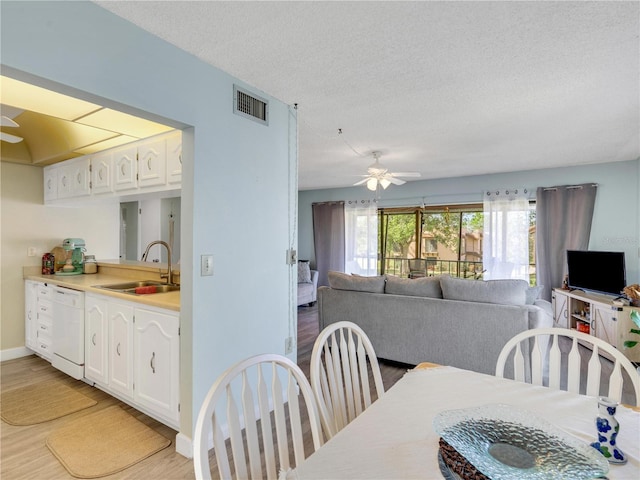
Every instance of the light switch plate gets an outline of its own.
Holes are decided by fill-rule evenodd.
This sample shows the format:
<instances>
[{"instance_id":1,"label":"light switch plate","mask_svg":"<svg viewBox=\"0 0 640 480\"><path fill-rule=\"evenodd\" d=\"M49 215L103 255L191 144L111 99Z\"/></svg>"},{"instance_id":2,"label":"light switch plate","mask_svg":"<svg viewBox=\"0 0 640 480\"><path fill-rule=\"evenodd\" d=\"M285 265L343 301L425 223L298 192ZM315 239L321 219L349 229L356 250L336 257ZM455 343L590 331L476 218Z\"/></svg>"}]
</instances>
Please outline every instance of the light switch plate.
<instances>
[{"instance_id":1,"label":"light switch plate","mask_svg":"<svg viewBox=\"0 0 640 480\"><path fill-rule=\"evenodd\" d=\"M201 276L212 276L213 274L213 255L207 254L205 255L201 255Z\"/></svg>"}]
</instances>

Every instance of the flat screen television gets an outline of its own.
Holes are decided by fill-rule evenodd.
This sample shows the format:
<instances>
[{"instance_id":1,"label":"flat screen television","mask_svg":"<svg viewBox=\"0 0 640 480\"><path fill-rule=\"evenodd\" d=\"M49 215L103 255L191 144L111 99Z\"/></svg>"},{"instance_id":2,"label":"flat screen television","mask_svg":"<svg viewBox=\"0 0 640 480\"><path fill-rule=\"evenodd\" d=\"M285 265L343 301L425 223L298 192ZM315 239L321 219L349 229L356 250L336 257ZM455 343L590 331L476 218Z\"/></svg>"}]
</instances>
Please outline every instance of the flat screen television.
<instances>
[{"instance_id":1,"label":"flat screen television","mask_svg":"<svg viewBox=\"0 0 640 480\"><path fill-rule=\"evenodd\" d=\"M568 282L569 289L576 289L618 296L626 285L625 257L623 252L589 251L567 250Z\"/></svg>"}]
</instances>

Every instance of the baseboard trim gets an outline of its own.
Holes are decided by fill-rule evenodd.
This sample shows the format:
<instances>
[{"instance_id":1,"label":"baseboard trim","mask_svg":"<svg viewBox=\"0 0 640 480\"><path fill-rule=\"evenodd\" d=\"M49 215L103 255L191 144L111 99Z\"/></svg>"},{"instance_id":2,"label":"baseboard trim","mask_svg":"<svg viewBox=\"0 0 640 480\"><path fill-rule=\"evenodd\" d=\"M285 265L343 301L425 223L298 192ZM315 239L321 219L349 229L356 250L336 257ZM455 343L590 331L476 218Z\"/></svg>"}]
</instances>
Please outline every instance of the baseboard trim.
<instances>
[{"instance_id":1,"label":"baseboard trim","mask_svg":"<svg viewBox=\"0 0 640 480\"><path fill-rule=\"evenodd\" d=\"M5 361L32 355L35 353L26 347L16 347L18 348L6 349L0 351L0 361Z\"/></svg>"},{"instance_id":2,"label":"baseboard trim","mask_svg":"<svg viewBox=\"0 0 640 480\"><path fill-rule=\"evenodd\" d=\"M182 433L177 433L175 440L175 449L177 453L189 459L193 459L193 444L191 439Z\"/></svg>"}]
</instances>

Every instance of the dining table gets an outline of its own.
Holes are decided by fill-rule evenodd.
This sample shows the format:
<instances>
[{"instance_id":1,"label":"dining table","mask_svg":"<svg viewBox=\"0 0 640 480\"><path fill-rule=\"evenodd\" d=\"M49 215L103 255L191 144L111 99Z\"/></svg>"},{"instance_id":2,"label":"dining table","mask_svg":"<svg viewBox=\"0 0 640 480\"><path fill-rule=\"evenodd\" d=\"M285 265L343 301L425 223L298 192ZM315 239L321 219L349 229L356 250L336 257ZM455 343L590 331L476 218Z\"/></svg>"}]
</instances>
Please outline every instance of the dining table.
<instances>
[{"instance_id":1,"label":"dining table","mask_svg":"<svg viewBox=\"0 0 640 480\"><path fill-rule=\"evenodd\" d=\"M438 458L440 434L434 430L434 418L450 411L489 406L505 406L522 412L524 416L537 419L588 446L597 439L596 418L598 414L598 398L502 378L447 366L426 364L410 370L392 387L360 415L292 470L280 476L289 480L387 479L440 479L448 477L440 468ZM625 479L640 480L640 412L628 406L619 405L615 416L619 423L618 446L626 455L629 460L623 465L610 464L605 478L612 480Z\"/></svg>"}]
</instances>

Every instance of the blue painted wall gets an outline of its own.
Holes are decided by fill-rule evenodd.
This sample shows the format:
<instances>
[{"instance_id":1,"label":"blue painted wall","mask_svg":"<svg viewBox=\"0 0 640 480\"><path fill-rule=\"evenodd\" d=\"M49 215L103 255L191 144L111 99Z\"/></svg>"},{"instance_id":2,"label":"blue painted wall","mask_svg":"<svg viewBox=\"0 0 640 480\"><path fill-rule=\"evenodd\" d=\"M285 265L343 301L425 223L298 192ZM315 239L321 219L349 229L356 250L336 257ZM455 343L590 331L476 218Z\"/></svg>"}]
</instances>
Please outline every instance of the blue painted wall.
<instances>
[{"instance_id":1,"label":"blue painted wall","mask_svg":"<svg viewBox=\"0 0 640 480\"><path fill-rule=\"evenodd\" d=\"M391 186L380 194L379 206L386 207L412 205L419 205L424 201L426 205L464 203L482 203L482 191L520 187L527 188L534 199L537 187L578 184L591 182L598 183L598 189L589 248L593 250L625 251L627 271L627 284L640 282L640 159L623 162L495 174L409 182L402 186ZM312 214L311 203L336 200L352 200L372 198L369 191L363 187L299 191L299 257L314 259Z\"/></svg>"},{"instance_id":2,"label":"blue painted wall","mask_svg":"<svg viewBox=\"0 0 640 480\"><path fill-rule=\"evenodd\" d=\"M190 438L196 414L207 391L219 374L239 359L265 352L284 353L285 338L295 331L295 293L293 268L285 264L285 254L297 238L291 216L297 200L295 132L296 115L287 105L180 50L90 2L1 2L1 57L3 74L185 129L183 159L181 250L182 309L181 314L181 433ZM270 119L267 127L232 113L234 82L269 100ZM213 254L214 276L200 277L199 268L201 254Z\"/></svg>"}]
</instances>

